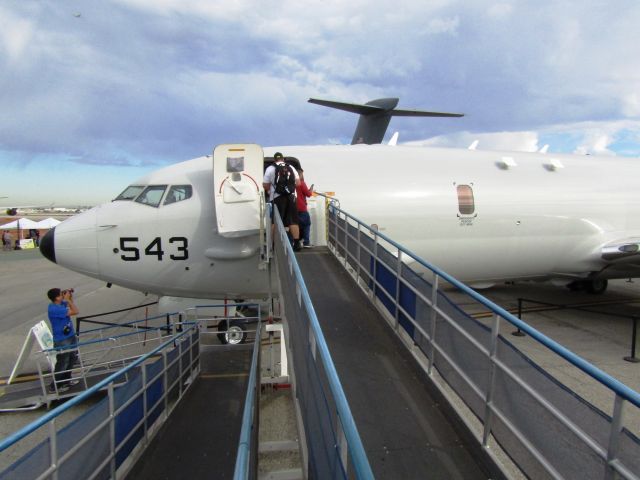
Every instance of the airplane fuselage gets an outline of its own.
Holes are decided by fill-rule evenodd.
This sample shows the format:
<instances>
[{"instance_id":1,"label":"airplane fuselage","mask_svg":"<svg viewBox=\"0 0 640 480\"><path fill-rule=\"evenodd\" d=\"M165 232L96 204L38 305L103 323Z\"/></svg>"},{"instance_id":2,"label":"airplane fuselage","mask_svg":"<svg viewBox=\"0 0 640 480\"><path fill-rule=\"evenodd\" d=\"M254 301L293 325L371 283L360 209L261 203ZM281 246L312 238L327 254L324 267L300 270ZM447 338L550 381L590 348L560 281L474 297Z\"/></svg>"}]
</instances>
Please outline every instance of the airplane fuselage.
<instances>
[{"instance_id":1,"label":"airplane fuselage","mask_svg":"<svg viewBox=\"0 0 640 480\"><path fill-rule=\"evenodd\" d=\"M601 277L622 278L637 276L633 260L618 264L602 260L602 246L621 239L640 237L640 200L635 182L640 165L636 159L376 145L345 146L289 146L264 149L267 156L277 151L300 160L308 185L315 184L316 191L333 191L343 209L368 224L377 224L380 230L409 250L461 280L478 284L510 280ZM194 192L185 201L155 207L132 201L115 200L69 219L55 229L55 261L67 268L130 288L163 295L211 298L255 298L265 295L269 285L267 271L259 268L259 242L257 234L234 238L220 235L216 224L215 193L212 157L202 157L163 168L142 178L131 185L191 185Z\"/></svg>"}]
</instances>

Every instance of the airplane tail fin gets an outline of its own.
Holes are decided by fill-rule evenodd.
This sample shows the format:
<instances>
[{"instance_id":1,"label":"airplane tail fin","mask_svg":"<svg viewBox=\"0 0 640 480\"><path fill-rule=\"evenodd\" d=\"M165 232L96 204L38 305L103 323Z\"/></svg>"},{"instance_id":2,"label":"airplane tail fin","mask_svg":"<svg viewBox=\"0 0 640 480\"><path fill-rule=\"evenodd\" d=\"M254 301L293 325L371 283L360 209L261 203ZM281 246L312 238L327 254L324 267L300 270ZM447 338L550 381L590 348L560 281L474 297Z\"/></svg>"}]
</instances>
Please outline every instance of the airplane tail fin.
<instances>
[{"instance_id":1,"label":"airplane tail fin","mask_svg":"<svg viewBox=\"0 0 640 480\"><path fill-rule=\"evenodd\" d=\"M359 119L351 144L373 144L382 143L383 139L392 116L419 117L460 117L464 116L463 114L439 112L434 112L411 109L395 109L399 100L398 98L386 98L373 100L364 104L360 104L310 98L307 102L341 110L359 114Z\"/></svg>"}]
</instances>

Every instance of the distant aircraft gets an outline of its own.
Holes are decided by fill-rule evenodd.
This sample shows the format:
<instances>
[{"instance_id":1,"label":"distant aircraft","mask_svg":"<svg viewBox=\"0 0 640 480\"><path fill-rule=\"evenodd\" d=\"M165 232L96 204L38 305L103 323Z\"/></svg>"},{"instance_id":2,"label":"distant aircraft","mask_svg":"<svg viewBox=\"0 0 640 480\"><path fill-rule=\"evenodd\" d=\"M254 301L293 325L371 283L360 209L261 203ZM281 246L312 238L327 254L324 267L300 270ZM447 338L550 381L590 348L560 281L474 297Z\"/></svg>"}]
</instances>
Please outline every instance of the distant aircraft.
<instances>
[{"instance_id":1,"label":"distant aircraft","mask_svg":"<svg viewBox=\"0 0 640 480\"><path fill-rule=\"evenodd\" d=\"M310 99L317 103L362 114L354 138L355 145L329 146L282 146L263 149L256 145L220 145L213 154L166 167L134 181L115 200L71 218L49 232L40 242L43 255L60 265L104 281L163 296L206 298L261 298L267 293L269 281L260 256L260 213L265 203L261 186L264 164L278 151L302 164L308 181L316 184L317 191L333 191L344 209L369 224L377 224L380 230L419 256L478 289L506 281L541 280L586 288L593 293L605 291L608 279L637 277L640 270L640 194L637 187L640 165L637 159L568 155L380 145L397 99L383 99L364 105Z\"/></svg>"},{"instance_id":2,"label":"distant aircraft","mask_svg":"<svg viewBox=\"0 0 640 480\"><path fill-rule=\"evenodd\" d=\"M24 205L22 206L0 206L0 211L3 210L5 211L6 215L11 216L15 216L17 215L19 210L21 209L32 208L44 208L47 206L37 205ZM7 198L9 198L5 196L1 197L0 198L0 199Z\"/></svg>"}]
</instances>

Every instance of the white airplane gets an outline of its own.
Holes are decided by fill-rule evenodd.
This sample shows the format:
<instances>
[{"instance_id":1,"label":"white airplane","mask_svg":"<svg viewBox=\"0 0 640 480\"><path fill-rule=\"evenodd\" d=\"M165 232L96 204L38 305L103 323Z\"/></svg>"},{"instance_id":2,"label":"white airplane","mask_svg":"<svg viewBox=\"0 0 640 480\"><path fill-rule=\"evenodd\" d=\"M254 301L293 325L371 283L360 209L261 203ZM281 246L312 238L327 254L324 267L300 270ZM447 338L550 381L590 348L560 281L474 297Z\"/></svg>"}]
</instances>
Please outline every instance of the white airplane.
<instances>
[{"instance_id":1,"label":"white airplane","mask_svg":"<svg viewBox=\"0 0 640 480\"><path fill-rule=\"evenodd\" d=\"M125 287L164 296L203 298L261 298L267 294L269 282L261 257L260 213L263 205L262 178L264 164L277 151L302 163L308 183L315 183L317 191L333 191L343 209L370 224L377 224L380 230L427 261L479 289L507 281L548 280L571 286L580 285L595 293L606 290L607 279L640 276L640 195L636 184L640 168L638 159L385 145L379 144L396 105L386 99L364 105L313 101L362 114L352 146L282 146L263 149L256 145L220 145L213 154L165 167L133 182L114 200L64 221L41 240L41 252L50 260L75 271ZM405 110L403 115L430 113ZM377 116L384 128L370 116Z\"/></svg>"}]
</instances>

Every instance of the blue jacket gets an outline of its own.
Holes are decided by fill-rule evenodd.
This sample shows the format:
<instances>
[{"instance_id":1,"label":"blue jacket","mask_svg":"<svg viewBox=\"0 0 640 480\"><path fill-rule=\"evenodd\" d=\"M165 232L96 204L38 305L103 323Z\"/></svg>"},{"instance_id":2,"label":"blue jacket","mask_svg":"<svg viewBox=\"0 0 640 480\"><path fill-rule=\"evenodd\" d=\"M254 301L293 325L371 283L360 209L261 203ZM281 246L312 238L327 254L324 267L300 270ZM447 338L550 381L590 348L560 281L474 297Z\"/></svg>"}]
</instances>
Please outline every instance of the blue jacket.
<instances>
[{"instance_id":1,"label":"blue jacket","mask_svg":"<svg viewBox=\"0 0 640 480\"><path fill-rule=\"evenodd\" d=\"M54 343L63 340L67 339L75 335L73 324L69 315L67 314L68 310L68 306L66 301L62 301L61 304L50 303L48 307L48 316L52 329ZM65 336L64 331L65 326L69 326L69 331Z\"/></svg>"}]
</instances>

